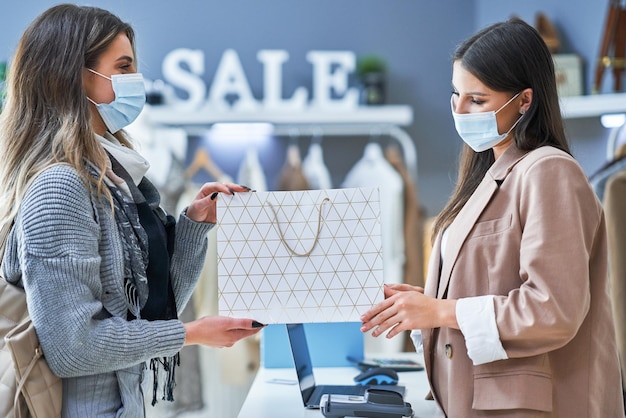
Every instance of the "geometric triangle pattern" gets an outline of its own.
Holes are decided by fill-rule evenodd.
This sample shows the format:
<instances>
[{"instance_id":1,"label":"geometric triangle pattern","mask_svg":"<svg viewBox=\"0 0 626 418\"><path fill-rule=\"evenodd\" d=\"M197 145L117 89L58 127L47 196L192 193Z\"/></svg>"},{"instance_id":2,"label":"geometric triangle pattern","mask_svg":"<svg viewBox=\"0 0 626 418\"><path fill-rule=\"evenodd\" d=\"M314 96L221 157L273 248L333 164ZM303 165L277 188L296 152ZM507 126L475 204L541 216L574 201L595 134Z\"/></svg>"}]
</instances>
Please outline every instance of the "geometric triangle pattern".
<instances>
[{"instance_id":1,"label":"geometric triangle pattern","mask_svg":"<svg viewBox=\"0 0 626 418\"><path fill-rule=\"evenodd\" d=\"M218 306L220 315L251 318L263 323L360 322L360 315L383 299L383 266L379 192L378 188L347 188L339 189L275 192L255 192L230 195L222 194L217 203L219 223L217 230L218 270Z\"/></svg>"}]
</instances>

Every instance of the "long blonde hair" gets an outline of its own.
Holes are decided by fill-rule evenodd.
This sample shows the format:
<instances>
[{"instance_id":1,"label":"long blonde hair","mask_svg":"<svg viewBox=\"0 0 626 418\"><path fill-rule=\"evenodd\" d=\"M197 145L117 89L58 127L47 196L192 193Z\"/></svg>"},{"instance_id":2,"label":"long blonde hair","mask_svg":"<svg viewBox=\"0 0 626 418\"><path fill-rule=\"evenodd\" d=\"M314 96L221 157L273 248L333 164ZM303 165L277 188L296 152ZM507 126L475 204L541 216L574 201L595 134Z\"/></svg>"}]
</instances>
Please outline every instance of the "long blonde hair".
<instances>
[{"instance_id":1,"label":"long blonde hair","mask_svg":"<svg viewBox=\"0 0 626 418\"><path fill-rule=\"evenodd\" d=\"M134 47L134 33L131 27L109 12L99 8L62 4L51 8L39 15L28 27L21 38L8 72L6 101L0 117L0 207L0 258L4 252L7 237L26 191L37 175L50 166L57 164L66 164L76 169L86 184L93 184L100 193L110 196L103 182L107 163L107 157L92 128L91 115L82 80L83 69L95 67L101 55L119 33L125 33ZM95 165L101 174L99 179L92 178L87 171L86 160ZM127 146L131 145L120 132L116 137Z\"/></svg>"}]
</instances>

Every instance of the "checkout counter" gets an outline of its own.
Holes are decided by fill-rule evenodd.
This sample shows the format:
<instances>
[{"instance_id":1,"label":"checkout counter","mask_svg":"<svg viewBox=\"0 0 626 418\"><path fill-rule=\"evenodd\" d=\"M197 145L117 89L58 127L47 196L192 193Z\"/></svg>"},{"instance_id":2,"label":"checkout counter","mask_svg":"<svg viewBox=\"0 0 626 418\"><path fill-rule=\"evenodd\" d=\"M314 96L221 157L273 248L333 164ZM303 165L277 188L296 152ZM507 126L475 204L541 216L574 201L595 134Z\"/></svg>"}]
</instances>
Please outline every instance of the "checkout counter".
<instances>
[{"instance_id":1,"label":"checkout counter","mask_svg":"<svg viewBox=\"0 0 626 418\"><path fill-rule=\"evenodd\" d=\"M267 368L261 367L258 372L237 418L295 418L324 417L320 410L304 408L297 380L295 368ZM424 399L429 390L425 371L411 371L409 372L399 372L399 384L407 388L403 399L411 404L415 418L443 418L444 416L434 401ZM314 374L317 384L343 384L350 385L354 384L353 378L361 371L355 367L314 367ZM418 353L397 353L394 358L415 360L423 364L423 359Z\"/></svg>"}]
</instances>

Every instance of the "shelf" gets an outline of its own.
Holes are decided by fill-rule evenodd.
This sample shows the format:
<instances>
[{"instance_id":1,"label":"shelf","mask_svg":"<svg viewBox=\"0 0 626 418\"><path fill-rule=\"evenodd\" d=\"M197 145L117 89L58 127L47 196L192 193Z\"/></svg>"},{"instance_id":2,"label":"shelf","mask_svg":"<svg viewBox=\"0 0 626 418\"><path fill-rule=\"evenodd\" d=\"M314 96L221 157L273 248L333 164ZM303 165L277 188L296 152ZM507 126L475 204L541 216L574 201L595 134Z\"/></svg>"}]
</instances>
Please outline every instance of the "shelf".
<instances>
[{"instance_id":1,"label":"shelf","mask_svg":"<svg viewBox=\"0 0 626 418\"><path fill-rule=\"evenodd\" d=\"M310 108L300 111L291 111L262 109L251 111L225 111L206 106L198 109L190 110L173 106L146 106L146 115L149 121L157 125L184 126L206 126L221 122L231 123L240 122L263 122L286 125L321 125L332 124L336 125L357 124L408 126L413 123L413 109L407 105L384 105L382 106L360 106L352 110L318 110ZM626 93L616 93L565 97L560 99L562 114L565 119L596 117L606 114L617 113L626 113Z\"/></svg>"},{"instance_id":2,"label":"shelf","mask_svg":"<svg viewBox=\"0 0 626 418\"><path fill-rule=\"evenodd\" d=\"M569 119L593 117L598 117L605 114L622 113L626 113L626 93L617 93L613 94L601 94L581 96L564 97L560 99L561 109L564 119Z\"/></svg>"},{"instance_id":3,"label":"shelf","mask_svg":"<svg viewBox=\"0 0 626 418\"><path fill-rule=\"evenodd\" d=\"M279 125L322 125L331 124L335 125L356 124L379 124L384 125L407 126L413 122L413 112L411 107L406 105L385 105L381 106L360 106L353 110L321 110L309 109L294 111L260 109L252 111L227 111L215 109L208 106L199 109L189 110L172 106L146 106L146 115L148 120L154 124L177 126L205 126L220 122L227 123L245 123L264 122Z\"/></svg>"}]
</instances>

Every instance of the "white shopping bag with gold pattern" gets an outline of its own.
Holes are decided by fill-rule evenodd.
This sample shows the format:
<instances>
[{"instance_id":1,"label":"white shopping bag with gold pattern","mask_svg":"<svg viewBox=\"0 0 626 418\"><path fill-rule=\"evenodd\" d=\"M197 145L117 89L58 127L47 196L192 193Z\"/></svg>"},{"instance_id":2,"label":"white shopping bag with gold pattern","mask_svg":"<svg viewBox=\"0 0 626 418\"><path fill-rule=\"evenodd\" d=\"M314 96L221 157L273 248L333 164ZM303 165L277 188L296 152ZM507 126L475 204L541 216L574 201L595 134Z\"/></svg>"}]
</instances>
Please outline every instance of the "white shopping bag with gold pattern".
<instances>
[{"instance_id":1,"label":"white shopping bag with gold pattern","mask_svg":"<svg viewBox=\"0 0 626 418\"><path fill-rule=\"evenodd\" d=\"M263 323L360 322L360 315L383 298L383 270L379 196L377 187L285 192L257 192L220 195L217 206L219 222L217 233L218 265L218 294L220 315L252 318Z\"/></svg>"}]
</instances>

